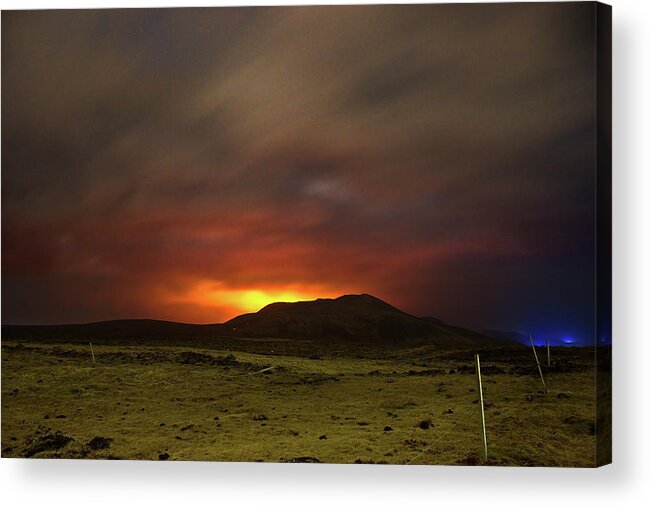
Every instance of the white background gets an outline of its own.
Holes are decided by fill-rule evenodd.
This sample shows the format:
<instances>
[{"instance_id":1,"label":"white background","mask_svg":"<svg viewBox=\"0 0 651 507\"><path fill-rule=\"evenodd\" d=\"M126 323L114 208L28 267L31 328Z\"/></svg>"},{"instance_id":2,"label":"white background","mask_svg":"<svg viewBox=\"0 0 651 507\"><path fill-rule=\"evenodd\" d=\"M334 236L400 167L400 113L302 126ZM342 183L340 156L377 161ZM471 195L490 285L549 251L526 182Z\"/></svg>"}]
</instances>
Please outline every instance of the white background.
<instances>
[{"instance_id":1,"label":"white background","mask_svg":"<svg viewBox=\"0 0 651 507\"><path fill-rule=\"evenodd\" d=\"M613 164L614 252L613 296L614 306L614 464L600 469L525 469L454 467L346 465L299 465L220 463L142 462L0 459L0 496L5 505L42 505L48 507L82 505L107 506L123 505L246 504L265 506L349 504L353 505L434 506L442 505L513 506L651 505L651 421L650 342L651 299L649 295L651 254L650 226L651 208L651 130L649 126L651 87L651 3L647 0L613 0L613 123L614 157ZM23 8L246 5L301 4L295 1L144 1L70 0L12 1L0 0L1 9Z\"/></svg>"}]
</instances>

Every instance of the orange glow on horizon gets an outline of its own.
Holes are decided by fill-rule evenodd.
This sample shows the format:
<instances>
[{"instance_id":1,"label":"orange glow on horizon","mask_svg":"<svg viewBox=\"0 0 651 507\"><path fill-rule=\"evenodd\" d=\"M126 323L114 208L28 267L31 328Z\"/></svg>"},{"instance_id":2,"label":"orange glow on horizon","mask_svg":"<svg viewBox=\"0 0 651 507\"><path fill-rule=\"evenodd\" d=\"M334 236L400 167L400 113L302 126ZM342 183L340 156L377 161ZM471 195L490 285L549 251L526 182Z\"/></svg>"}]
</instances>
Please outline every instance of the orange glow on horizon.
<instances>
[{"instance_id":1,"label":"orange glow on horizon","mask_svg":"<svg viewBox=\"0 0 651 507\"><path fill-rule=\"evenodd\" d=\"M187 291L179 295L170 295L168 301L174 303L187 303L206 308L224 309L228 307L232 312L231 318L243 313L249 313L256 312L270 303L279 302L292 302L313 300L319 298L327 298L336 297L341 294L335 293L318 286L292 285L277 287L262 288L258 287L244 288L235 288L229 287L219 282L203 281L196 284Z\"/></svg>"}]
</instances>

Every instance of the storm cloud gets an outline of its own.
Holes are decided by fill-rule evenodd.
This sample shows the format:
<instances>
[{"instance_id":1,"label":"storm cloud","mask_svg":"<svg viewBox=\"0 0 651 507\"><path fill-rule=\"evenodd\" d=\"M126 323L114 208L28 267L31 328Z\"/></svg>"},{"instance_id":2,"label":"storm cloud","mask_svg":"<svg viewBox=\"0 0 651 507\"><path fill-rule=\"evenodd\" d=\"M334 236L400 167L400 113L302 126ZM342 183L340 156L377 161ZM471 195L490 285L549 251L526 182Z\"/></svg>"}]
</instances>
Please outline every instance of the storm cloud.
<instances>
[{"instance_id":1,"label":"storm cloud","mask_svg":"<svg viewBox=\"0 0 651 507\"><path fill-rule=\"evenodd\" d=\"M594 7L591 3L243 8L2 12L2 323L51 323L137 317L216 323L243 311L224 294L240 291L294 292L310 297L369 292L407 311L471 327L530 331L589 340L594 331L595 38Z\"/></svg>"}]
</instances>

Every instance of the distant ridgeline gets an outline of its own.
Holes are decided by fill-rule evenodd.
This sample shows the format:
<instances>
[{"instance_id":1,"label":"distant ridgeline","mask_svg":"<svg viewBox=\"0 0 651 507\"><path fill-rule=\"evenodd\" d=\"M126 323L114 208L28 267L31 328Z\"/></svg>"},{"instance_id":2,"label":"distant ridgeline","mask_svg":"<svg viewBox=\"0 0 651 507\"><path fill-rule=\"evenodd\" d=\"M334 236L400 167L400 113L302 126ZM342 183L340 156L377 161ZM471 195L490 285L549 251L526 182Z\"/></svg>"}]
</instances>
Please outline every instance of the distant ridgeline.
<instances>
[{"instance_id":1,"label":"distant ridgeline","mask_svg":"<svg viewBox=\"0 0 651 507\"><path fill-rule=\"evenodd\" d=\"M529 344L529 337L526 335L518 332L510 331L488 330L484 330L480 333L489 337L502 339L511 341L523 344Z\"/></svg>"},{"instance_id":2,"label":"distant ridgeline","mask_svg":"<svg viewBox=\"0 0 651 507\"><path fill-rule=\"evenodd\" d=\"M82 342L91 339L105 341L141 341L184 344L190 339L248 338L270 338L320 342L346 342L391 345L411 345L422 343L437 345L443 348L500 346L511 345L516 343L503 336L491 337L466 329L448 325L432 317L419 318L406 313L371 295L344 295L338 298L290 303L273 303L254 313L241 315L222 324L190 324L153 320L119 320L82 324L48 325L2 325L2 335L3 339L62 341Z\"/></svg>"}]
</instances>

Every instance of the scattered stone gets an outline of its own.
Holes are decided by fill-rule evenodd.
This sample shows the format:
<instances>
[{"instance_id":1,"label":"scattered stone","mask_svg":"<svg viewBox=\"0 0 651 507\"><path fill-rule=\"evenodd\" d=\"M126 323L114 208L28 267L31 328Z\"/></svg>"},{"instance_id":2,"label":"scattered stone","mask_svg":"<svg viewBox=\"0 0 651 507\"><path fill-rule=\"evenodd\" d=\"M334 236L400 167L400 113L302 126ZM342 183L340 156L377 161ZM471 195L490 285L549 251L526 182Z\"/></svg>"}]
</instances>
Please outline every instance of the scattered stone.
<instances>
[{"instance_id":1,"label":"scattered stone","mask_svg":"<svg viewBox=\"0 0 651 507\"><path fill-rule=\"evenodd\" d=\"M72 438L57 431L56 433L43 435L31 441L25 452L25 457L31 457L41 452L52 450L60 450L73 440Z\"/></svg>"},{"instance_id":2,"label":"scattered stone","mask_svg":"<svg viewBox=\"0 0 651 507\"><path fill-rule=\"evenodd\" d=\"M188 425L181 428L180 427L180 431L186 431L190 429L194 428L194 424L190 424Z\"/></svg>"},{"instance_id":3,"label":"scattered stone","mask_svg":"<svg viewBox=\"0 0 651 507\"><path fill-rule=\"evenodd\" d=\"M427 420L422 420L418 425L419 428L425 430L429 429L432 425L432 423L431 422Z\"/></svg>"},{"instance_id":4,"label":"scattered stone","mask_svg":"<svg viewBox=\"0 0 651 507\"><path fill-rule=\"evenodd\" d=\"M158 459L162 461L168 460L170 456L168 453L164 452L159 454Z\"/></svg>"},{"instance_id":5,"label":"scattered stone","mask_svg":"<svg viewBox=\"0 0 651 507\"><path fill-rule=\"evenodd\" d=\"M162 421L159 425L160 427L165 426L165 423L163 422Z\"/></svg>"},{"instance_id":6,"label":"scattered stone","mask_svg":"<svg viewBox=\"0 0 651 507\"><path fill-rule=\"evenodd\" d=\"M480 463L479 459L475 456L474 455L470 455L463 459L460 459L457 463L462 465L475 466L479 465Z\"/></svg>"},{"instance_id":7,"label":"scattered stone","mask_svg":"<svg viewBox=\"0 0 651 507\"><path fill-rule=\"evenodd\" d=\"M237 363L237 361L234 355L230 353L220 360L221 364L233 364Z\"/></svg>"},{"instance_id":8,"label":"scattered stone","mask_svg":"<svg viewBox=\"0 0 651 507\"><path fill-rule=\"evenodd\" d=\"M325 435L321 435L320 437L319 435L319 440L326 440L327 438L327 436Z\"/></svg>"},{"instance_id":9,"label":"scattered stone","mask_svg":"<svg viewBox=\"0 0 651 507\"><path fill-rule=\"evenodd\" d=\"M558 399L569 399L570 396L567 393L559 392L557 396Z\"/></svg>"},{"instance_id":10,"label":"scattered stone","mask_svg":"<svg viewBox=\"0 0 651 507\"><path fill-rule=\"evenodd\" d=\"M255 421L263 421L268 420L267 416L263 414L260 414L253 417L254 422Z\"/></svg>"},{"instance_id":11,"label":"scattered stone","mask_svg":"<svg viewBox=\"0 0 651 507\"><path fill-rule=\"evenodd\" d=\"M51 417L47 414L45 414L43 418L44 419L48 419Z\"/></svg>"},{"instance_id":12,"label":"scattered stone","mask_svg":"<svg viewBox=\"0 0 651 507\"><path fill-rule=\"evenodd\" d=\"M385 432L393 431L393 428L390 426L385 426L384 429Z\"/></svg>"},{"instance_id":13,"label":"scattered stone","mask_svg":"<svg viewBox=\"0 0 651 507\"><path fill-rule=\"evenodd\" d=\"M534 397L532 394L528 393L524 395L525 400L530 402L533 401Z\"/></svg>"},{"instance_id":14,"label":"scattered stone","mask_svg":"<svg viewBox=\"0 0 651 507\"><path fill-rule=\"evenodd\" d=\"M288 463L322 463L317 458L308 456L304 456L300 457L292 458L284 462Z\"/></svg>"},{"instance_id":15,"label":"scattered stone","mask_svg":"<svg viewBox=\"0 0 651 507\"><path fill-rule=\"evenodd\" d=\"M108 449L113 439L104 437L96 436L87 444L91 449L96 450Z\"/></svg>"},{"instance_id":16,"label":"scattered stone","mask_svg":"<svg viewBox=\"0 0 651 507\"><path fill-rule=\"evenodd\" d=\"M368 422L361 421L357 423L359 426L368 426L369 424Z\"/></svg>"},{"instance_id":17,"label":"scattered stone","mask_svg":"<svg viewBox=\"0 0 651 507\"><path fill-rule=\"evenodd\" d=\"M56 418L59 419L64 419L68 417L65 415L57 415Z\"/></svg>"},{"instance_id":18,"label":"scattered stone","mask_svg":"<svg viewBox=\"0 0 651 507\"><path fill-rule=\"evenodd\" d=\"M452 414L453 412L453 410L449 408L444 412L443 411L444 416L446 414Z\"/></svg>"}]
</instances>

